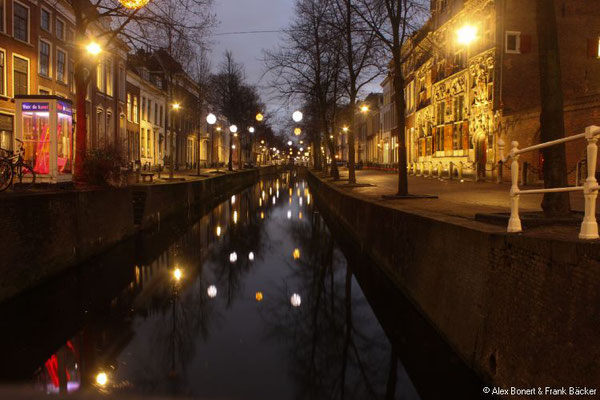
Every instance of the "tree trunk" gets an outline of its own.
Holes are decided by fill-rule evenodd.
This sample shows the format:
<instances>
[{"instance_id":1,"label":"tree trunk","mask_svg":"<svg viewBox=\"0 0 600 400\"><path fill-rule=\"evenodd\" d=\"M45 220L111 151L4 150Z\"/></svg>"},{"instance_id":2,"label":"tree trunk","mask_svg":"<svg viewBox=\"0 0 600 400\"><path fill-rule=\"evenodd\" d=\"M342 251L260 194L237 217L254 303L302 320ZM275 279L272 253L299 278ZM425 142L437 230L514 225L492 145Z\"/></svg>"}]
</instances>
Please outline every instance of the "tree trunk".
<instances>
[{"instance_id":1,"label":"tree trunk","mask_svg":"<svg viewBox=\"0 0 600 400\"><path fill-rule=\"evenodd\" d=\"M85 76L85 70L83 65L79 64L75 71L76 105L76 122L74 172L74 180L77 182L84 182L83 167L87 152L87 129L86 100L87 84Z\"/></svg>"},{"instance_id":2,"label":"tree trunk","mask_svg":"<svg viewBox=\"0 0 600 400\"><path fill-rule=\"evenodd\" d=\"M351 99L350 104L350 111L348 131L348 158L349 180L349 184L356 184L355 165L355 142L354 121L354 117L355 99Z\"/></svg>"},{"instance_id":3,"label":"tree trunk","mask_svg":"<svg viewBox=\"0 0 600 400\"><path fill-rule=\"evenodd\" d=\"M407 168L406 142L405 139L405 101L403 93L404 89L404 77L400 67L401 63L400 56L400 47L398 46L393 53L394 63L393 73L394 97L397 125L398 138L397 142L398 146L398 187L397 196L404 196L408 195Z\"/></svg>"},{"instance_id":4,"label":"tree trunk","mask_svg":"<svg viewBox=\"0 0 600 400\"><path fill-rule=\"evenodd\" d=\"M537 31L539 39L539 59L540 81L541 109L540 121L541 129L540 141L545 142L559 139L564 137L564 114L562 85L556 17L554 3L546 0L536 0L536 13ZM562 144L543 149L544 161L543 165L544 185L547 188L562 187L567 186L567 178L565 146ZM570 213L569 193L545 193L541 206L546 216L558 216L565 215Z\"/></svg>"}]
</instances>

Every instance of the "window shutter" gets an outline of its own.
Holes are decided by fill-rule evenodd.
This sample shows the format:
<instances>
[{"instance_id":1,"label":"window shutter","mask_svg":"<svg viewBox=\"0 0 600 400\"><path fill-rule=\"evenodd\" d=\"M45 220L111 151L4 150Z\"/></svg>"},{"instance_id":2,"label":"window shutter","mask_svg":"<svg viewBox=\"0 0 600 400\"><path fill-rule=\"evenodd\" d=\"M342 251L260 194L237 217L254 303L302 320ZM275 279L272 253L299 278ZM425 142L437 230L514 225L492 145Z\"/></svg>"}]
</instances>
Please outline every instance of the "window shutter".
<instances>
[{"instance_id":1,"label":"window shutter","mask_svg":"<svg viewBox=\"0 0 600 400\"><path fill-rule=\"evenodd\" d=\"M587 52L589 58L598 58L599 54L599 45L600 39L598 38L591 38L593 39L588 39Z\"/></svg>"},{"instance_id":2,"label":"window shutter","mask_svg":"<svg viewBox=\"0 0 600 400\"><path fill-rule=\"evenodd\" d=\"M523 54L530 53L532 50L532 39L531 35L521 34L520 37L520 52Z\"/></svg>"}]
</instances>

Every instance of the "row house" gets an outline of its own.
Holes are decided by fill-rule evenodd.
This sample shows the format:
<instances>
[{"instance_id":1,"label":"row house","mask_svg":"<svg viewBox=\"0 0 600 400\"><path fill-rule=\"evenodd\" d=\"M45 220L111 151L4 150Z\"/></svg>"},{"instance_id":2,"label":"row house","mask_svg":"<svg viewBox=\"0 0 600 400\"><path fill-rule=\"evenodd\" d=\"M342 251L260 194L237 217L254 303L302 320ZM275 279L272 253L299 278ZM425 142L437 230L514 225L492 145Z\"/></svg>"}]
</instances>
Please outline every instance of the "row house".
<instances>
[{"instance_id":1,"label":"row house","mask_svg":"<svg viewBox=\"0 0 600 400\"><path fill-rule=\"evenodd\" d=\"M75 19L69 2L60 0L50 2L21 0L2 0L0 4L0 147L12 150L16 136L17 116L15 96L41 96L49 101L64 99L71 101L74 106L67 112L75 117L76 113L75 106L74 60L78 56L74 40ZM96 70L91 72L91 78L86 95L87 133L88 148L97 148L109 146L121 146L126 143L125 96L125 59L128 48L116 38L104 50L99 58ZM41 114L34 116L24 113L22 124L26 153L36 169L39 162L33 159L48 153L51 132L49 118ZM60 172L71 172L74 146L72 126L59 122L57 128L57 158L66 162L59 165ZM109 28L101 22L90 25L89 36L94 37Z\"/></svg>"},{"instance_id":2,"label":"row house","mask_svg":"<svg viewBox=\"0 0 600 400\"><path fill-rule=\"evenodd\" d=\"M381 93L371 93L362 101L355 115L355 131L357 135L357 155L356 160L365 163L379 163L379 157L381 152L379 146L381 138L381 125L379 109L382 102L383 96Z\"/></svg>"},{"instance_id":3,"label":"row house","mask_svg":"<svg viewBox=\"0 0 600 400\"><path fill-rule=\"evenodd\" d=\"M496 175L500 156L500 144L517 140L521 147L539 143L539 116L541 103L539 84L538 48L535 20L535 0L431 0L432 17L406 45L411 47L412 54L403 67L406 79L405 91L407 120L406 128L407 152L410 171L419 174L429 174L433 171L451 171L453 166L478 179L490 179ZM592 125L600 112L600 11L600 2L573 0L568 2L555 1L562 71L566 135L581 133L587 125ZM527 180L540 180L544 160L540 152L522 156L534 173ZM567 146L567 160L569 167L574 165L584 157L584 143Z\"/></svg>"}]
</instances>

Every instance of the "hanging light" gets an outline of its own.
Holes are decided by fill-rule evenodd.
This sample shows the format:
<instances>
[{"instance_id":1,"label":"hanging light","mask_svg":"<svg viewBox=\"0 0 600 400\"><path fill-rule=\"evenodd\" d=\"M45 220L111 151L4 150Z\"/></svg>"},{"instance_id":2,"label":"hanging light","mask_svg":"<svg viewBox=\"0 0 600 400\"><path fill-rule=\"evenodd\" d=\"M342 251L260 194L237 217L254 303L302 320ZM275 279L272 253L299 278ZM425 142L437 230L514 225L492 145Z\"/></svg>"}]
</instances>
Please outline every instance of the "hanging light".
<instances>
[{"instance_id":1,"label":"hanging light","mask_svg":"<svg viewBox=\"0 0 600 400\"><path fill-rule=\"evenodd\" d=\"M104 372L99 372L96 376L96 383L100 386L104 386L107 384L108 380L107 374Z\"/></svg>"},{"instance_id":2,"label":"hanging light","mask_svg":"<svg viewBox=\"0 0 600 400\"><path fill-rule=\"evenodd\" d=\"M299 122L302 121L303 117L303 116L302 112L298 111L295 111L292 115L292 117L295 122Z\"/></svg>"},{"instance_id":3,"label":"hanging light","mask_svg":"<svg viewBox=\"0 0 600 400\"><path fill-rule=\"evenodd\" d=\"M263 296L262 292L258 291L258 293L257 291L255 297L257 301L257 302L261 302L263 300Z\"/></svg>"},{"instance_id":4,"label":"hanging light","mask_svg":"<svg viewBox=\"0 0 600 400\"><path fill-rule=\"evenodd\" d=\"M300 135L302 131L301 128L298 127L294 129L294 133L297 137L298 136Z\"/></svg>"},{"instance_id":5,"label":"hanging light","mask_svg":"<svg viewBox=\"0 0 600 400\"><path fill-rule=\"evenodd\" d=\"M231 263L235 263L237 260L237 256L236 252L231 252L233 253L230 253L229 259Z\"/></svg>"},{"instance_id":6,"label":"hanging light","mask_svg":"<svg viewBox=\"0 0 600 400\"><path fill-rule=\"evenodd\" d=\"M259 122L263 121L264 117L262 113L258 112L260 113L257 113L256 118L257 121Z\"/></svg>"},{"instance_id":7,"label":"hanging light","mask_svg":"<svg viewBox=\"0 0 600 400\"><path fill-rule=\"evenodd\" d=\"M125 8L130 9L137 9L141 8L145 6L149 3L149 0L119 0L119 1Z\"/></svg>"},{"instance_id":8,"label":"hanging light","mask_svg":"<svg viewBox=\"0 0 600 400\"><path fill-rule=\"evenodd\" d=\"M211 125L215 124L217 120L217 118L213 113L209 113L206 118L207 123Z\"/></svg>"},{"instance_id":9,"label":"hanging light","mask_svg":"<svg viewBox=\"0 0 600 400\"><path fill-rule=\"evenodd\" d=\"M293 252L293 256L294 260L296 260L300 258L300 250L297 248L295 248Z\"/></svg>"}]
</instances>

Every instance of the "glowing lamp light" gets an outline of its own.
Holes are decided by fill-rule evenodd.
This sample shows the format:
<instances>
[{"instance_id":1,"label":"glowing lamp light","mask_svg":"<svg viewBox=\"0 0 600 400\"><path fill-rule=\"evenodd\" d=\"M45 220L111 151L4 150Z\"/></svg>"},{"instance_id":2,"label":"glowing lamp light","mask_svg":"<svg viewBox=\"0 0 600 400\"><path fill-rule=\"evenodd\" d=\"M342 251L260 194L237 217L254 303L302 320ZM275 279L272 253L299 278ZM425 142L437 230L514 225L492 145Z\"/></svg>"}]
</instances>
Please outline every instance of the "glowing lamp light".
<instances>
[{"instance_id":1,"label":"glowing lamp light","mask_svg":"<svg viewBox=\"0 0 600 400\"><path fill-rule=\"evenodd\" d=\"M295 307L299 307L301 304L301 296L296 293L295 293L291 296L290 301L292 306Z\"/></svg>"},{"instance_id":2,"label":"glowing lamp light","mask_svg":"<svg viewBox=\"0 0 600 400\"><path fill-rule=\"evenodd\" d=\"M101 48L99 44L95 42L90 42L86 47L86 51L92 55L97 55L101 52Z\"/></svg>"},{"instance_id":3,"label":"glowing lamp light","mask_svg":"<svg viewBox=\"0 0 600 400\"><path fill-rule=\"evenodd\" d=\"M367 105L363 105L361 108L361 112L363 113L367 113L369 111L369 107Z\"/></svg>"},{"instance_id":4,"label":"glowing lamp light","mask_svg":"<svg viewBox=\"0 0 600 400\"><path fill-rule=\"evenodd\" d=\"M260 218L263 219L264 219L264 215L265 217L264 212L261 212L260 214Z\"/></svg>"},{"instance_id":5,"label":"glowing lamp light","mask_svg":"<svg viewBox=\"0 0 600 400\"><path fill-rule=\"evenodd\" d=\"M291 219L292 214L290 209L289 211L288 209L287 214L287 218L290 219Z\"/></svg>"},{"instance_id":6,"label":"glowing lamp light","mask_svg":"<svg viewBox=\"0 0 600 400\"><path fill-rule=\"evenodd\" d=\"M293 252L293 256L294 260L296 260L300 258L300 250L297 248L295 248Z\"/></svg>"},{"instance_id":7,"label":"glowing lamp light","mask_svg":"<svg viewBox=\"0 0 600 400\"><path fill-rule=\"evenodd\" d=\"M301 128L298 127L294 129L294 133L297 137L298 136L300 135L302 131Z\"/></svg>"},{"instance_id":8,"label":"glowing lamp light","mask_svg":"<svg viewBox=\"0 0 600 400\"><path fill-rule=\"evenodd\" d=\"M257 301L257 302L261 302L263 300L263 296L262 292L258 291L258 293L257 291L255 297Z\"/></svg>"},{"instance_id":9,"label":"glowing lamp light","mask_svg":"<svg viewBox=\"0 0 600 400\"><path fill-rule=\"evenodd\" d=\"M215 285L210 285L207 290L207 293L210 298L212 298L216 297L217 293L217 289Z\"/></svg>"},{"instance_id":10,"label":"glowing lamp light","mask_svg":"<svg viewBox=\"0 0 600 400\"><path fill-rule=\"evenodd\" d=\"M468 45L475 41L477 36L477 30L474 26L468 25L467 25L460 28L457 32L457 39L458 43L464 45Z\"/></svg>"},{"instance_id":11,"label":"glowing lamp light","mask_svg":"<svg viewBox=\"0 0 600 400\"><path fill-rule=\"evenodd\" d=\"M288 146L292 146L292 141L291 140L287 142Z\"/></svg>"},{"instance_id":12,"label":"glowing lamp light","mask_svg":"<svg viewBox=\"0 0 600 400\"><path fill-rule=\"evenodd\" d=\"M230 253L229 259L231 263L235 263L237 260L237 253L235 252L231 252L233 253Z\"/></svg>"},{"instance_id":13,"label":"glowing lamp light","mask_svg":"<svg viewBox=\"0 0 600 400\"><path fill-rule=\"evenodd\" d=\"M238 215L237 211L234 211L233 218L234 224L237 224L238 216Z\"/></svg>"},{"instance_id":14,"label":"glowing lamp light","mask_svg":"<svg viewBox=\"0 0 600 400\"><path fill-rule=\"evenodd\" d=\"M253 127L249 127L249 129L248 129L250 133L254 133L255 132L255 128Z\"/></svg>"},{"instance_id":15,"label":"glowing lamp light","mask_svg":"<svg viewBox=\"0 0 600 400\"><path fill-rule=\"evenodd\" d=\"M173 272L174 279L177 281L180 281L182 277L182 271L178 268L176 268Z\"/></svg>"},{"instance_id":16,"label":"glowing lamp light","mask_svg":"<svg viewBox=\"0 0 600 400\"><path fill-rule=\"evenodd\" d=\"M231 125L230 128L229 128L232 133L236 133L238 129L236 125Z\"/></svg>"},{"instance_id":17,"label":"glowing lamp light","mask_svg":"<svg viewBox=\"0 0 600 400\"><path fill-rule=\"evenodd\" d=\"M232 195L231 200L231 204L235 204L236 200L236 196L234 195Z\"/></svg>"},{"instance_id":18,"label":"glowing lamp light","mask_svg":"<svg viewBox=\"0 0 600 400\"><path fill-rule=\"evenodd\" d=\"M341 129L345 132L348 132L349 128L346 126L345 126Z\"/></svg>"},{"instance_id":19,"label":"glowing lamp light","mask_svg":"<svg viewBox=\"0 0 600 400\"><path fill-rule=\"evenodd\" d=\"M217 120L217 118L214 114L210 113L209 113L206 118L207 123L211 125L215 124Z\"/></svg>"},{"instance_id":20,"label":"glowing lamp light","mask_svg":"<svg viewBox=\"0 0 600 400\"><path fill-rule=\"evenodd\" d=\"M106 385L108 381L108 377L106 373L104 372L99 372L96 376L96 378L95 379L97 384L101 386L105 386Z\"/></svg>"},{"instance_id":21,"label":"glowing lamp light","mask_svg":"<svg viewBox=\"0 0 600 400\"><path fill-rule=\"evenodd\" d=\"M264 117L262 113L261 114L260 112L256 114L256 120L259 122L263 121Z\"/></svg>"},{"instance_id":22,"label":"glowing lamp light","mask_svg":"<svg viewBox=\"0 0 600 400\"><path fill-rule=\"evenodd\" d=\"M295 111L292 115L292 117L295 122L299 122L302 121L303 117L303 116L302 112L298 111Z\"/></svg>"},{"instance_id":23,"label":"glowing lamp light","mask_svg":"<svg viewBox=\"0 0 600 400\"><path fill-rule=\"evenodd\" d=\"M218 238L220 236L222 231L220 226L217 226L216 230L216 234Z\"/></svg>"},{"instance_id":24,"label":"glowing lamp light","mask_svg":"<svg viewBox=\"0 0 600 400\"><path fill-rule=\"evenodd\" d=\"M234 149L237 147L234 145L231 146L233 150Z\"/></svg>"},{"instance_id":25,"label":"glowing lamp light","mask_svg":"<svg viewBox=\"0 0 600 400\"><path fill-rule=\"evenodd\" d=\"M272 204L275 205L276 203L276 198L274 195L272 199Z\"/></svg>"},{"instance_id":26,"label":"glowing lamp light","mask_svg":"<svg viewBox=\"0 0 600 400\"><path fill-rule=\"evenodd\" d=\"M303 218L303 215L301 211L300 210L298 218L301 219Z\"/></svg>"},{"instance_id":27,"label":"glowing lamp light","mask_svg":"<svg viewBox=\"0 0 600 400\"><path fill-rule=\"evenodd\" d=\"M130 9L137 9L141 8L145 6L149 3L149 0L119 0L119 1L125 8Z\"/></svg>"},{"instance_id":28,"label":"glowing lamp light","mask_svg":"<svg viewBox=\"0 0 600 400\"><path fill-rule=\"evenodd\" d=\"M249 260L252 261L253 261L255 257L254 258L254 254L253 252L249 252L248 257Z\"/></svg>"},{"instance_id":29,"label":"glowing lamp light","mask_svg":"<svg viewBox=\"0 0 600 400\"><path fill-rule=\"evenodd\" d=\"M176 111L179 110L181 106L180 105L179 103L176 103L172 104L173 111L174 110Z\"/></svg>"}]
</instances>

